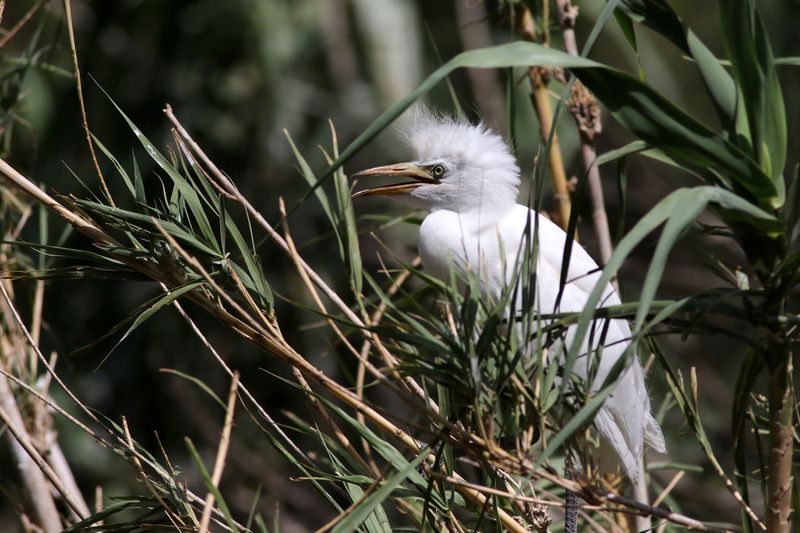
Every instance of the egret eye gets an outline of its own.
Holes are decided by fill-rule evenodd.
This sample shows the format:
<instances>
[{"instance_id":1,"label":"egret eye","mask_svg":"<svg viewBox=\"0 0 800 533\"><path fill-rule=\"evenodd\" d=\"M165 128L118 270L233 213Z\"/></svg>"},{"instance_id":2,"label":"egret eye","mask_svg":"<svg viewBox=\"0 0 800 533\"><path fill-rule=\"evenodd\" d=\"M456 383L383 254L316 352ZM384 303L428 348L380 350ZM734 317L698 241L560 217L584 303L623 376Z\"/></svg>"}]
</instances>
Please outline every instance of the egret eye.
<instances>
[{"instance_id":1,"label":"egret eye","mask_svg":"<svg viewBox=\"0 0 800 533\"><path fill-rule=\"evenodd\" d=\"M431 172L433 176L437 178L441 178L445 173L446 172L446 168L443 164L439 163L440 164L436 164L431 167Z\"/></svg>"}]
</instances>

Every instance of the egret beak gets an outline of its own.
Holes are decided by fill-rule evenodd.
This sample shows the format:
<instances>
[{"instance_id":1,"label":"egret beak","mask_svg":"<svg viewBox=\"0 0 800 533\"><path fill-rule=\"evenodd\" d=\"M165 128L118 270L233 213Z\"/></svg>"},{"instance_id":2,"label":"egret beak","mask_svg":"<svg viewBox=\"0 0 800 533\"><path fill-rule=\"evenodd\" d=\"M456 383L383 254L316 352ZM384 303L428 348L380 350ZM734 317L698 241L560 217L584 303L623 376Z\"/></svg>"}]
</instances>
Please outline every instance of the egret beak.
<instances>
[{"instance_id":1,"label":"egret beak","mask_svg":"<svg viewBox=\"0 0 800 533\"><path fill-rule=\"evenodd\" d=\"M440 182L433 177L429 171L422 167L414 163L401 163L377 167L361 171L351 175L351 178L356 178L372 176L401 177L413 179L413 181L390 185L373 187L359 191L353 194L353 198L365 196L382 195L395 195L408 194L418 187L427 184L436 184Z\"/></svg>"}]
</instances>

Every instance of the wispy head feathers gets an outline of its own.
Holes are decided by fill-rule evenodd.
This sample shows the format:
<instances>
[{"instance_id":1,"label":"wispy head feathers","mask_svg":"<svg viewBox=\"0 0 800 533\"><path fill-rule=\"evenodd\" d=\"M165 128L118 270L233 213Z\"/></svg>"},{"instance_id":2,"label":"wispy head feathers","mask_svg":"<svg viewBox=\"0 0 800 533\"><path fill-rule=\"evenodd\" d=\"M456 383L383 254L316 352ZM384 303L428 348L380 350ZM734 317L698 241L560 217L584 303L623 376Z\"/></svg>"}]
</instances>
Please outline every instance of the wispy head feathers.
<instances>
[{"instance_id":1,"label":"wispy head feathers","mask_svg":"<svg viewBox=\"0 0 800 533\"><path fill-rule=\"evenodd\" d=\"M520 172L515 158L502 138L490 130L482 123L475 125L423 107L416 107L410 114L402 128L402 136L413 152L415 161L422 164L445 162L450 170L449 180L457 189L447 188L452 200L458 204L458 211L477 208L486 209L503 209L515 204L520 180Z\"/></svg>"}]
</instances>

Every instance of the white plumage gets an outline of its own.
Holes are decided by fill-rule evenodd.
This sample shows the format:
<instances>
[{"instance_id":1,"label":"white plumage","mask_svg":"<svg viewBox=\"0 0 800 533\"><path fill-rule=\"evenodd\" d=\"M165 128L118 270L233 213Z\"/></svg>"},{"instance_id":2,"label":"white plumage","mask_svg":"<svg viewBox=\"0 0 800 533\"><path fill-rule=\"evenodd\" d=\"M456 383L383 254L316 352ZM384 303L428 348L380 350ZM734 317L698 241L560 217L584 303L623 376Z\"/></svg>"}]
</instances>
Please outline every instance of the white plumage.
<instances>
[{"instance_id":1,"label":"white plumage","mask_svg":"<svg viewBox=\"0 0 800 533\"><path fill-rule=\"evenodd\" d=\"M357 195L393 195L429 212L420 227L419 250L424 267L435 276L448 280L451 266L457 273L478 275L486 293L498 298L513 276L515 258L521 259L525 228L538 216L539 251L537 260L536 303L540 313L581 312L600 275L598 266L580 245L573 246L566 284L559 307L555 310L566 235L561 228L532 210L516 203L519 183L519 166L502 139L485 128L422 112L410 121L406 136L414 154L414 162L374 168L356 174L360 176L377 175L410 177L412 182L368 189ZM640 459L645 445L665 453L664 435L652 415L640 361L635 357L596 416L595 423L604 445L613 449L628 477L634 481L638 480ZM627 321L618 319L610 321L594 386L599 387L629 343L630 331ZM587 338L573 370L581 377L587 376L586 354L589 347ZM619 305L619 298L611 287L606 286L602 305ZM574 327L567 330L566 341L568 347L574 336ZM562 352L553 346L550 353Z\"/></svg>"}]
</instances>

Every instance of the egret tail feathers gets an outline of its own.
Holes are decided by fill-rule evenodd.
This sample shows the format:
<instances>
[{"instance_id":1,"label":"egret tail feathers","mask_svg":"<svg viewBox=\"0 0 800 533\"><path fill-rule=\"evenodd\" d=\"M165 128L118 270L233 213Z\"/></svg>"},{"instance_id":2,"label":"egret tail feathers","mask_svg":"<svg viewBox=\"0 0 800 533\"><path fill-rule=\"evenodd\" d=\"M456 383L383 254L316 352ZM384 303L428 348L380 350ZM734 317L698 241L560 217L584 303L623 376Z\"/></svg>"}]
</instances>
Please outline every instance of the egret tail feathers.
<instances>
[{"instance_id":1,"label":"egret tail feathers","mask_svg":"<svg viewBox=\"0 0 800 533\"><path fill-rule=\"evenodd\" d=\"M639 463L638 459L641 453L641 442L637 449L632 449L631 445L609 411L605 408L601 408L594 421L602 439L599 460L599 466L604 470L613 471L615 463L621 465L624 471L631 481L636 482L639 475Z\"/></svg>"},{"instance_id":2,"label":"egret tail feathers","mask_svg":"<svg viewBox=\"0 0 800 533\"><path fill-rule=\"evenodd\" d=\"M665 439L658 423L652 415L648 413L648 417L645 429L644 439L646 444L655 451L662 454L666 453L666 448Z\"/></svg>"}]
</instances>

